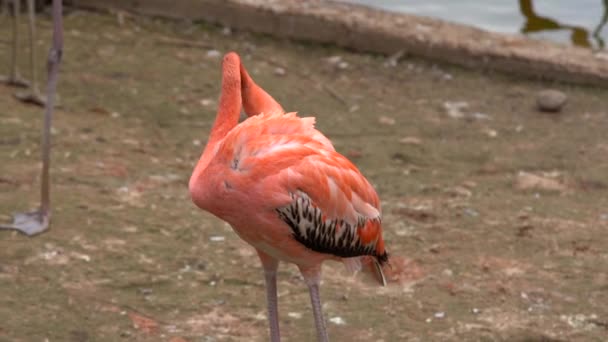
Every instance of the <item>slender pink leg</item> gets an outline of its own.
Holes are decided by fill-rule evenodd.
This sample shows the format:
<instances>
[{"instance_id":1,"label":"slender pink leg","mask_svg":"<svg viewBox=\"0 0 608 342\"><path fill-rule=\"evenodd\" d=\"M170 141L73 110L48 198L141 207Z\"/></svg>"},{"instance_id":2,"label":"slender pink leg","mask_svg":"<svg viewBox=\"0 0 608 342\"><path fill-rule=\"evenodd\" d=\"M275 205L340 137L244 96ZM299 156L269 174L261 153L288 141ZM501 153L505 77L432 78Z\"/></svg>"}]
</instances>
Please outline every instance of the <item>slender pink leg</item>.
<instances>
[{"instance_id":1,"label":"slender pink leg","mask_svg":"<svg viewBox=\"0 0 608 342\"><path fill-rule=\"evenodd\" d=\"M277 285L277 272L279 261L269 256L260 250L257 251L263 266L265 275L266 291L268 316L270 332L271 342L280 342L280 333L278 315Z\"/></svg>"},{"instance_id":2,"label":"slender pink leg","mask_svg":"<svg viewBox=\"0 0 608 342\"><path fill-rule=\"evenodd\" d=\"M311 301L317 333L317 340L320 342L328 342L328 336L321 306L319 290L321 270L320 264L317 266L308 268L300 267L301 272L309 289Z\"/></svg>"},{"instance_id":3,"label":"slender pink leg","mask_svg":"<svg viewBox=\"0 0 608 342\"><path fill-rule=\"evenodd\" d=\"M17 56L19 48L19 29L20 7L20 0L12 0L13 28L12 47L10 63L10 68L9 75L5 77L0 77L0 81L7 84L12 86L23 87L27 87L28 83L19 75L17 64Z\"/></svg>"},{"instance_id":4,"label":"slender pink leg","mask_svg":"<svg viewBox=\"0 0 608 342\"><path fill-rule=\"evenodd\" d=\"M50 163L50 153L51 149L50 136L52 117L60 63L62 58L63 46L62 0L53 0L53 43L49 51L47 63L48 78L47 81L47 99L44 118L42 141L42 148L41 197L40 207L36 210L24 213L18 213L14 215L13 224L5 225L0 224L0 229L12 229L20 231L29 236L41 233L48 229L51 212L50 201L50 179L49 175Z\"/></svg>"},{"instance_id":5,"label":"slender pink leg","mask_svg":"<svg viewBox=\"0 0 608 342\"><path fill-rule=\"evenodd\" d=\"M40 92L38 85L38 76L36 66L35 30L35 7L34 0L28 0L27 3L28 16L29 20L30 50L30 58L31 80L29 89L24 92L19 92L15 94L16 98L22 101L42 106L44 106L46 99Z\"/></svg>"}]
</instances>

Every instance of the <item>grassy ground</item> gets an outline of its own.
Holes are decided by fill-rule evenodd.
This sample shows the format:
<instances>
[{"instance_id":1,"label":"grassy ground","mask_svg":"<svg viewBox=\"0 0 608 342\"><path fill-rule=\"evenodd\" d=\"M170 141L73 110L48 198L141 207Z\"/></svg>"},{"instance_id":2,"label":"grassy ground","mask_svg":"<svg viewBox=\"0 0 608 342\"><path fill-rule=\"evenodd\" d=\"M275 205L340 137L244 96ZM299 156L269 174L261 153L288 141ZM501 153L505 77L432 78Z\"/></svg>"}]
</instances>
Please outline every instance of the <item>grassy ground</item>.
<instances>
[{"instance_id":1,"label":"grassy ground","mask_svg":"<svg viewBox=\"0 0 608 342\"><path fill-rule=\"evenodd\" d=\"M561 114L541 114L534 109L535 92L551 85L462 70L406 58L396 67L387 67L383 57L355 54L334 48L295 43L187 23L169 23L146 19L73 12L66 17L66 47L60 82L61 109L56 113L53 136L53 219L51 231L31 239L10 231L0 232L0 341L263 341L267 339L263 278L255 254L225 224L191 205L187 189L187 179L207 139L218 95L220 58L208 50L239 51L254 78L288 109L318 117L318 127L332 139L337 149L352 159L376 187L382 199L385 235L396 271L388 288L378 288L344 272L340 264L326 264L322 291L327 319L345 324L327 323L332 341L603 341L608 333L608 196L608 139L608 90L559 86L570 98ZM42 109L17 102L12 96L14 89L0 86L0 219L10 221L10 213L37 205L39 139ZM293 265L282 265L279 284L282 333L287 341L311 341L315 336L307 290ZM39 18L39 46L44 56L50 36L50 18ZM463 119L451 117L443 106L446 101L467 101ZM10 37L9 21L0 22L1 37ZM339 55L345 63L340 69L325 58ZM541 185L524 183L531 177L520 170L541 177ZM7 65L9 49L0 49L0 65ZM24 53L20 67L27 77Z\"/></svg>"}]
</instances>

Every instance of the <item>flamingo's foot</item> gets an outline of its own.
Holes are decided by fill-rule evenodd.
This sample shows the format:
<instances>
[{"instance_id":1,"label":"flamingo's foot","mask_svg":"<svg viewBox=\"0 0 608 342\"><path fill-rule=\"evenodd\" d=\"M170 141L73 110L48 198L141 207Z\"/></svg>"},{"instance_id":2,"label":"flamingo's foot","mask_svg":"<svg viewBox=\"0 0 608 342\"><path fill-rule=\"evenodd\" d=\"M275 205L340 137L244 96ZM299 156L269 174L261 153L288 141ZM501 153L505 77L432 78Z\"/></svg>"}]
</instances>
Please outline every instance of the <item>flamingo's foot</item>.
<instances>
[{"instance_id":1,"label":"flamingo's foot","mask_svg":"<svg viewBox=\"0 0 608 342\"><path fill-rule=\"evenodd\" d=\"M31 89L30 89L23 92L18 92L13 95L19 100L26 103L34 104L40 106L45 106L46 102L46 96L42 95L39 91Z\"/></svg>"},{"instance_id":2,"label":"flamingo's foot","mask_svg":"<svg viewBox=\"0 0 608 342\"><path fill-rule=\"evenodd\" d=\"M18 75L13 75L15 76L0 76L0 83L3 83L10 86L19 87L24 88L29 87L30 83L25 79Z\"/></svg>"},{"instance_id":3,"label":"flamingo's foot","mask_svg":"<svg viewBox=\"0 0 608 342\"><path fill-rule=\"evenodd\" d=\"M13 223L9 225L0 225L0 229L10 229L19 231L24 234L28 236L33 236L41 233L47 230L49 226L49 217L48 213L43 213L40 209L31 212L21 213L16 213L13 217Z\"/></svg>"}]
</instances>

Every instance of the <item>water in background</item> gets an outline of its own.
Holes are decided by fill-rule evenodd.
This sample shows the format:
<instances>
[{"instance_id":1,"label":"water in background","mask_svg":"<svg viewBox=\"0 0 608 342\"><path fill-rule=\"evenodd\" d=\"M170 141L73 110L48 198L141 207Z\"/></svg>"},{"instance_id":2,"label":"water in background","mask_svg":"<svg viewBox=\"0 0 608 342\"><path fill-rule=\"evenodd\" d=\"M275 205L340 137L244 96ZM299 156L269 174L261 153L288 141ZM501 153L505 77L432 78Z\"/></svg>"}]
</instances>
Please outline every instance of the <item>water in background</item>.
<instances>
[{"instance_id":1,"label":"water in background","mask_svg":"<svg viewBox=\"0 0 608 342\"><path fill-rule=\"evenodd\" d=\"M587 47L605 49L608 41L608 30L606 23L608 19L608 0L339 0L345 2L357 3L396 12L401 12L444 19L449 21L471 25L491 31L510 33L520 32L534 38L544 39Z\"/></svg>"}]
</instances>

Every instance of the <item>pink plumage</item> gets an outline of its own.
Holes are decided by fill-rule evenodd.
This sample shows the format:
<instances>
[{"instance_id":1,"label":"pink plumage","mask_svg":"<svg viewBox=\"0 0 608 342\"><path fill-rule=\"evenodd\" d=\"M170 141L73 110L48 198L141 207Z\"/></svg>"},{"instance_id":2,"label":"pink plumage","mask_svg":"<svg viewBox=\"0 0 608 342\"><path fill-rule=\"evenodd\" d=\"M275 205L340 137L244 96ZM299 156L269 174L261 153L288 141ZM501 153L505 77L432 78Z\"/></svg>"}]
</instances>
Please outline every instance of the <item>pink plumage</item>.
<instances>
[{"instance_id":1,"label":"pink plumage","mask_svg":"<svg viewBox=\"0 0 608 342\"><path fill-rule=\"evenodd\" d=\"M380 202L375 190L351 162L336 151L328 138L314 128L315 119L311 117L300 118L294 113L285 114L281 106L251 79L236 53L230 53L224 56L222 90L217 116L207 145L191 177L189 187L193 202L199 207L228 222L242 239L254 246L260 257L266 274L268 307L272 342L280 339L276 303L276 270L279 261L291 262L299 267L310 289L319 341L327 341L327 336L318 298L318 289L322 261L331 259L345 262L351 268L363 264L373 271L379 281L384 282L381 266L388 261L382 236ZM243 106L249 118L239 124L237 119Z\"/></svg>"}]
</instances>

